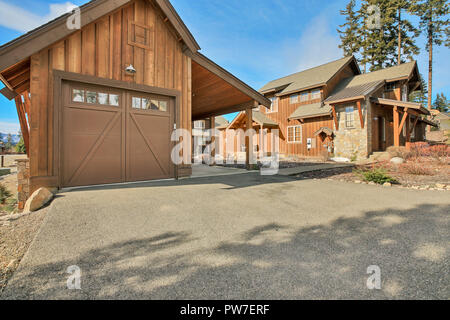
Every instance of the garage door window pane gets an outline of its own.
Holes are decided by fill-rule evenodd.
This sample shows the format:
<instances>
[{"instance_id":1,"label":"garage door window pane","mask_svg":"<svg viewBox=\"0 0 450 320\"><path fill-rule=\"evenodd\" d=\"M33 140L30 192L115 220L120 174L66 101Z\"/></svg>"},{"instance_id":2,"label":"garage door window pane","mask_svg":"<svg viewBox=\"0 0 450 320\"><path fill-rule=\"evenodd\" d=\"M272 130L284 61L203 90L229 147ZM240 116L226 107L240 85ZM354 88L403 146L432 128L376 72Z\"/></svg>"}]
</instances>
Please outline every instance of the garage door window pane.
<instances>
[{"instance_id":1,"label":"garage door window pane","mask_svg":"<svg viewBox=\"0 0 450 320\"><path fill-rule=\"evenodd\" d=\"M148 99L142 99L142 109L147 110L149 110L151 107L151 101Z\"/></svg>"},{"instance_id":2,"label":"garage door window pane","mask_svg":"<svg viewBox=\"0 0 450 320\"><path fill-rule=\"evenodd\" d=\"M109 104L108 99L108 94L106 93L98 93L98 98L99 104L105 105Z\"/></svg>"},{"instance_id":3,"label":"garage door window pane","mask_svg":"<svg viewBox=\"0 0 450 320\"><path fill-rule=\"evenodd\" d=\"M84 102L84 90L82 90L74 89L73 92L73 101L76 102Z\"/></svg>"},{"instance_id":4,"label":"garage door window pane","mask_svg":"<svg viewBox=\"0 0 450 320\"><path fill-rule=\"evenodd\" d=\"M132 108L137 109L141 109L141 99L142 98L134 97L132 99Z\"/></svg>"},{"instance_id":5,"label":"garage door window pane","mask_svg":"<svg viewBox=\"0 0 450 320\"><path fill-rule=\"evenodd\" d=\"M87 103L91 103L93 104L97 103L97 94L96 92L88 91L86 93L86 99Z\"/></svg>"},{"instance_id":6,"label":"garage door window pane","mask_svg":"<svg viewBox=\"0 0 450 320\"><path fill-rule=\"evenodd\" d=\"M119 95L114 94L110 94L109 97L109 101L110 105L115 106L119 106Z\"/></svg>"},{"instance_id":7,"label":"garage door window pane","mask_svg":"<svg viewBox=\"0 0 450 320\"><path fill-rule=\"evenodd\" d=\"M160 101L159 104L159 109L162 111L167 111L167 101Z\"/></svg>"}]
</instances>

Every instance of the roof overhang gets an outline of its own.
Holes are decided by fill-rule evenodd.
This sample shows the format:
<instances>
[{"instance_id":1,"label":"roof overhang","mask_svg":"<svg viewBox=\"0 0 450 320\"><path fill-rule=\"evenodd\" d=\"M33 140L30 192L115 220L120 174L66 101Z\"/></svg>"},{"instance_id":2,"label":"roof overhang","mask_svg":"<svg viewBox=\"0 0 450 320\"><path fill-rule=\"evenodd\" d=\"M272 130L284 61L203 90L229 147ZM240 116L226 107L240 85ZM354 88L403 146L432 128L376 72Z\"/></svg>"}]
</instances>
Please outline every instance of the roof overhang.
<instances>
[{"instance_id":1,"label":"roof overhang","mask_svg":"<svg viewBox=\"0 0 450 320\"><path fill-rule=\"evenodd\" d=\"M289 95L302 92L303 91L314 89L316 89L324 87L327 84L325 83L319 83L321 84L317 84L310 86L286 92L282 92L278 94L275 95L279 97L280 97Z\"/></svg>"},{"instance_id":2,"label":"roof overhang","mask_svg":"<svg viewBox=\"0 0 450 320\"><path fill-rule=\"evenodd\" d=\"M380 98L374 97L370 97L370 101L377 104L390 106L395 107L401 107L415 110L424 115L430 115L430 113L428 109L422 106L422 104L411 102L402 101L389 99Z\"/></svg>"},{"instance_id":3,"label":"roof overhang","mask_svg":"<svg viewBox=\"0 0 450 320\"><path fill-rule=\"evenodd\" d=\"M329 105L333 105L345 103L361 100L365 100L366 98L367 97L363 95L361 96L350 97L346 98L332 101L326 101L325 104Z\"/></svg>"},{"instance_id":4,"label":"roof overhang","mask_svg":"<svg viewBox=\"0 0 450 320\"><path fill-rule=\"evenodd\" d=\"M184 53L192 59L192 114L193 120L197 120L245 110L246 109L255 107L255 102L259 105L269 108L271 104L271 101L227 71L203 55L197 52L194 53L187 49Z\"/></svg>"},{"instance_id":5,"label":"roof overhang","mask_svg":"<svg viewBox=\"0 0 450 320\"><path fill-rule=\"evenodd\" d=\"M290 117L289 116L288 120L301 120L314 118L318 117L331 116L331 112L327 112L325 113L315 114L306 116Z\"/></svg>"},{"instance_id":6,"label":"roof overhang","mask_svg":"<svg viewBox=\"0 0 450 320\"><path fill-rule=\"evenodd\" d=\"M422 122L423 122L431 126L438 128L439 126L439 125L427 119L423 118L419 118L419 121Z\"/></svg>"}]
</instances>

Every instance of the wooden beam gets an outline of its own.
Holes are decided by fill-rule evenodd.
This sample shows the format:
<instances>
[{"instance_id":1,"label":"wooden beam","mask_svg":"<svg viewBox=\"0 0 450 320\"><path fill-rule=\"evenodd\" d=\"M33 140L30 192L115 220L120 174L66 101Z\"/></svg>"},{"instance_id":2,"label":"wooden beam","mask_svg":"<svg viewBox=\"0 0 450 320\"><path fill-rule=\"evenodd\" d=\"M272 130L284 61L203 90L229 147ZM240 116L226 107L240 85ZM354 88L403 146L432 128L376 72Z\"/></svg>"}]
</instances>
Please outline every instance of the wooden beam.
<instances>
[{"instance_id":1,"label":"wooden beam","mask_svg":"<svg viewBox=\"0 0 450 320\"><path fill-rule=\"evenodd\" d=\"M24 141L25 146L27 155L29 158L29 132L28 123L25 114L25 109L22 102L22 97L20 96L16 96L18 97L15 97L16 106L20 124L22 134Z\"/></svg>"},{"instance_id":2,"label":"wooden beam","mask_svg":"<svg viewBox=\"0 0 450 320\"><path fill-rule=\"evenodd\" d=\"M417 116L413 124L413 125L410 130L410 135L411 135L415 128L418 122L419 118L418 116Z\"/></svg>"},{"instance_id":3,"label":"wooden beam","mask_svg":"<svg viewBox=\"0 0 450 320\"><path fill-rule=\"evenodd\" d=\"M409 151L410 147L410 141L411 143L410 135L411 137L410 128L410 121L409 116L405 124L406 131L405 144L406 147ZM409 115L407 114L409 113L405 112L406 115Z\"/></svg>"},{"instance_id":4,"label":"wooden beam","mask_svg":"<svg viewBox=\"0 0 450 320\"><path fill-rule=\"evenodd\" d=\"M14 89L12 85L7 81L1 73L0 74L0 80L10 91L14 91Z\"/></svg>"},{"instance_id":5,"label":"wooden beam","mask_svg":"<svg viewBox=\"0 0 450 320\"><path fill-rule=\"evenodd\" d=\"M360 119L361 128L364 129L364 121L362 111L361 104L361 100L359 100L356 102L357 106Z\"/></svg>"},{"instance_id":6,"label":"wooden beam","mask_svg":"<svg viewBox=\"0 0 450 320\"><path fill-rule=\"evenodd\" d=\"M253 109L251 108L247 108L246 111L246 131L247 131L245 136L246 156L246 166L247 170L251 169L252 158L253 154L253 139L251 139L249 130L253 130ZM254 105L255 107L259 104L256 101Z\"/></svg>"},{"instance_id":7,"label":"wooden beam","mask_svg":"<svg viewBox=\"0 0 450 320\"><path fill-rule=\"evenodd\" d=\"M30 100L29 93L30 92L26 91L23 93L25 108L25 110L28 115L30 115L31 102Z\"/></svg>"},{"instance_id":8,"label":"wooden beam","mask_svg":"<svg viewBox=\"0 0 450 320\"><path fill-rule=\"evenodd\" d=\"M210 125L211 133L213 133L211 137L211 156L212 158L210 162L210 166L214 166L215 164L215 159L216 151L215 152L216 145L216 141L214 133L215 125L215 117L210 117Z\"/></svg>"},{"instance_id":9,"label":"wooden beam","mask_svg":"<svg viewBox=\"0 0 450 320\"><path fill-rule=\"evenodd\" d=\"M398 107L396 106L394 106L393 111L393 122L394 136L394 146L398 147L399 145L400 147L399 132L399 114Z\"/></svg>"},{"instance_id":10,"label":"wooden beam","mask_svg":"<svg viewBox=\"0 0 450 320\"><path fill-rule=\"evenodd\" d=\"M336 131L340 130L339 129L339 123L337 117L335 106L336 105L331 105L332 109L332 112L335 125Z\"/></svg>"},{"instance_id":11,"label":"wooden beam","mask_svg":"<svg viewBox=\"0 0 450 320\"><path fill-rule=\"evenodd\" d=\"M402 120L399 126L399 133L401 132L406 121L408 117L408 108L405 108L403 115Z\"/></svg>"}]
</instances>

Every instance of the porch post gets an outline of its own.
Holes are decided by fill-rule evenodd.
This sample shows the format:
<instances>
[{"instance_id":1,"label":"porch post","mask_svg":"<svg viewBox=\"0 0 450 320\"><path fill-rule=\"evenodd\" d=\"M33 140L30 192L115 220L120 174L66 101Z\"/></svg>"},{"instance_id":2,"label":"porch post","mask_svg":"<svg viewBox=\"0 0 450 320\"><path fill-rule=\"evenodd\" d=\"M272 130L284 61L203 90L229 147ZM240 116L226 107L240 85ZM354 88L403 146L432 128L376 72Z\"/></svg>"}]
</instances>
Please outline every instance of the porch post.
<instances>
[{"instance_id":1,"label":"porch post","mask_svg":"<svg viewBox=\"0 0 450 320\"><path fill-rule=\"evenodd\" d=\"M396 146L396 147L400 146L399 127L399 114L398 107L396 106L394 106L393 111L393 120L394 142L394 146Z\"/></svg>"},{"instance_id":2,"label":"porch post","mask_svg":"<svg viewBox=\"0 0 450 320\"><path fill-rule=\"evenodd\" d=\"M262 123L260 126L259 138L259 148L260 162L264 156L264 147L265 149L264 142L263 130L264 130Z\"/></svg>"},{"instance_id":3,"label":"porch post","mask_svg":"<svg viewBox=\"0 0 450 320\"><path fill-rule=\"evenodd\" d=\"M214 166L215 165L216 145L216 141L214 133L215 125L215 117L210 117L210 127L212 135L211 136L211 148L212 146L211 152L211 156L212 158L210 162L210 166Z\"/></svg>"},{"instance_id":4,"label":"porch post","mask_svg":"<svg viewBox=\"0 0 450 320\"><path fill-rule=\"evenodd\" d=\"M332 109L332 111L335 127L336 131L339 131L339 123L337 117L335 105L331 105Z\"/></svg>"},{"instance_id":5,"label":"porch post","mask_svg":"<svg viewBox=\"0 0 450 320\"><path fill-rule=\"evenodd\" d=\"M246 111L246 129L247 131L245 135L246 156L246 165L247 171L251 169L250 165L253 161L252 162L253 154L253 140L251 136L250 135L251 129L253 129L253 119L252 115L253 113L253 109L251 108L247 108ZM255 101L254 105L257 106L257 102Z\"/></svg>"},{"instance_id":6,"label":"porch post","mask_svg":"<svg viewBox=\"0 0 450 320\"><path fill-rule=\"evenodd\" d=\"M406 141L405 145L408 150L410 149L410 138L411 134L410 127L410 117L409 114L405 124L406 128Z\"/></svg>"}]
</instances>

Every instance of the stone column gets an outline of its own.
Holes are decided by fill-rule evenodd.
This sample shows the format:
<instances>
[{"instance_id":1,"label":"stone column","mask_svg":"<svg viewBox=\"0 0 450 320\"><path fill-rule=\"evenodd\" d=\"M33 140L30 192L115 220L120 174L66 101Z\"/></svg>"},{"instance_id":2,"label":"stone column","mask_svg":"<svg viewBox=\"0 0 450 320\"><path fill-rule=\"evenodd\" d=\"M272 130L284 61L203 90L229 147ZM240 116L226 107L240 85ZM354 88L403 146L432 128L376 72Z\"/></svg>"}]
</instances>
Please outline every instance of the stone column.
<instances>
[{"instance_id":1,"label":"stone column","mask_svg":"<svg viewBox=\"0 0 450 320\"><path fill-rule=\"evenodd\" d=\"M17 168L18 190L18 196L17 194L18 202L18 209L23 210L26 202L30 195L30 168L29 159L16 159Z\"/></svg>"}]
</instances>

